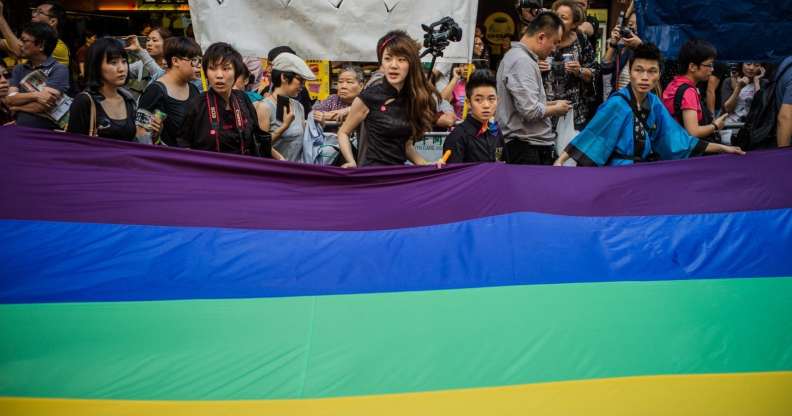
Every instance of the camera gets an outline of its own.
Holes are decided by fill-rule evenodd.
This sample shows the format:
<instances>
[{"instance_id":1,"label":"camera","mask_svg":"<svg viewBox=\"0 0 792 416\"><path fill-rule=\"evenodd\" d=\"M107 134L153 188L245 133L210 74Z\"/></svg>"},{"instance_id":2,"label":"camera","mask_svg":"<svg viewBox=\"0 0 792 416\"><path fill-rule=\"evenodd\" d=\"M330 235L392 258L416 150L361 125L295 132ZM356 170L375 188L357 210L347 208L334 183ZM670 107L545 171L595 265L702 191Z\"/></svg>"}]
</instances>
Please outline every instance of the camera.
<instances>
[{"instance_id":1,"label":"camera","mask_svg":"<svg viewBox=\"0 0 792 416\"><path fill-rule=\"evenodd\" d=\"M621 28L620 29L620 36L625 39L628 39L633 37L634 35L633 31L628 27L623 27Z\"/></svg>"},{"instance_id":2,"label":"camera","mask_svg":"<svg viewBox=\"0 0 792 416\"><path fill-rule=\"evenodd\" d=\"M428 25L422 25L422 29L427 33L424 36L424 40L423 47L430 49L441 50L448 46L452 42L459 42L462 38L462 29L451 17L444 17L444 18L427 26Z\"/></svg>"},{"instance_id":3,"label":"camera","mask_svg":"<svg viewBox=\"0 0 792 416\"><path fill-rule=\"evenodd\" d=\"M442 57L444 52L445 48L449 46L451 42L458 42L462 40L463 32L461 27L450 17L447 16L429 25L422 24L421 27L425 32L423 46L427 49L419 56L422 58L430 53L433 57L429 70L430 74L434 66L437 57Z\"/></svg>"}]
</instances>

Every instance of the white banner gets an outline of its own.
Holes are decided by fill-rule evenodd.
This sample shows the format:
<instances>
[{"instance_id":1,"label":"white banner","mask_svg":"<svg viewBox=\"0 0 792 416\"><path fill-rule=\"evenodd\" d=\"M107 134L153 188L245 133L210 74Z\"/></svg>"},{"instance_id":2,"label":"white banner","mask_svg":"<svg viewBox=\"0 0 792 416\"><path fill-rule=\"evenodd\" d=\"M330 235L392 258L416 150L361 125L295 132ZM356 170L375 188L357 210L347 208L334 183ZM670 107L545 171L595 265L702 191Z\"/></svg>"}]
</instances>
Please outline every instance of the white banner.
<instances>
[{"instance_id":1,"label":"white banner","mask_svg":"<svg viewBox=\"0 0 792 416\"><path fill-rule=\"evenodd\" d=\"M461 42L453 43L445 50L445 62L468 62L471 56L478 0L232 0L189 0L193 26L198 41L204 50L212 43L221 41L230 43L245 56L266 57L269 50L277 46L286 45L291 47L304 59L316 59L340 61L365 61L376 62L376 41L390 30L399 29L405 30L422 43L424 34L420 24L430 24L446 16L452 17L463 29L463 38Z\"/></svg>"}]
</instances>

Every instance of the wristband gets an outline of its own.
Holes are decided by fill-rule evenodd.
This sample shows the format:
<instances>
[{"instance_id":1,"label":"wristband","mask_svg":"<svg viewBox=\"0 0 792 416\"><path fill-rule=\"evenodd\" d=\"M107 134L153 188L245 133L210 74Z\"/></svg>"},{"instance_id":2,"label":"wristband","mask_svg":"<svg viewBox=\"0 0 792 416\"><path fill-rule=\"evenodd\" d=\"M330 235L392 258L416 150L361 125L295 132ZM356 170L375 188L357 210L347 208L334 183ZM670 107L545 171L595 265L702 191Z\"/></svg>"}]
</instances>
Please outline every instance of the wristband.
<instances>
[{"instance_id":1,"label":"wristband","mask_svg":"<svg viewBox=\"0 0 792 416\"><path fill-rule=\"evenodd\" d=\"M719 130L719 129L715 123L710 124L713 126L715 132L718 132Z\"/></svg>"}]
</instances>

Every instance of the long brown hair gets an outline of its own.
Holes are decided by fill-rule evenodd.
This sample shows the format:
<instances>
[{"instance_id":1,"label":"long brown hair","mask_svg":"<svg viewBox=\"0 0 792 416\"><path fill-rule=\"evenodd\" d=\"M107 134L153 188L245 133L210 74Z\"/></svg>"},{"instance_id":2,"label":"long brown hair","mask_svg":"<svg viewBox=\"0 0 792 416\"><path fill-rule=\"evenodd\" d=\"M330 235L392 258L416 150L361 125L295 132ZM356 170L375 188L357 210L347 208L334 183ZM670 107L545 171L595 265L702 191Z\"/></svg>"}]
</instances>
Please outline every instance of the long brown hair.
<instances>
[{"instance_id":1,"label":"long brown hair","mask_svg":"<svg viewBox=\"0 0 792 416\"><path fill-rule=\"evenodd\" d=\"M410 64L404 87L407 97L407 113L412 130L412 140L417 140L432 128L435 119L437 103L435 98L434 89L424 75L419 56L420 49L419 44L404 31L396 30L388 33L377 42L377 54L379 62L382 65L382 58L386 50L392 55L406 58ZM388 82L386 77L383 82Z\"/></svg>"}]
</instances>

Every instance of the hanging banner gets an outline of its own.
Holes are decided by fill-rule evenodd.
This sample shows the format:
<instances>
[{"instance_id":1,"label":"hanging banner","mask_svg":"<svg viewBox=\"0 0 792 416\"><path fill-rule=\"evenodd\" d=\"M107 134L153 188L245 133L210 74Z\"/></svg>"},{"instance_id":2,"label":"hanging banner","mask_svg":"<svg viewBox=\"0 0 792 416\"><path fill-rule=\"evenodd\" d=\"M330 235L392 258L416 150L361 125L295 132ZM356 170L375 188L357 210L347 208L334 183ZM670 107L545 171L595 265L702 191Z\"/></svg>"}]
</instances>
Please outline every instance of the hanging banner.
<instances>
[{"instance_id":1,"label":"hanging banner","mask_svg":"<svg viewBox=\"0 0 792 416\"><path fill-rule=\"evenodd\" d=\"M478 2L474 0L440 0L429 2L412 0L189 0L190 10L197 40L205 50L212 43L221 41L230 43L245 56L267 56L268 51L276 46L287 45L293 48L301 58L340 61L376 61L376 44L379 38L390 30L399 29L405 30L415 39L423 41L424 32L420 24L428 25L446 16L452 17L463 30L463 41L451 44L445 51L444 61L455 62L467 62L471 57L474 31Z\"/></svg>"}]
</instances>

